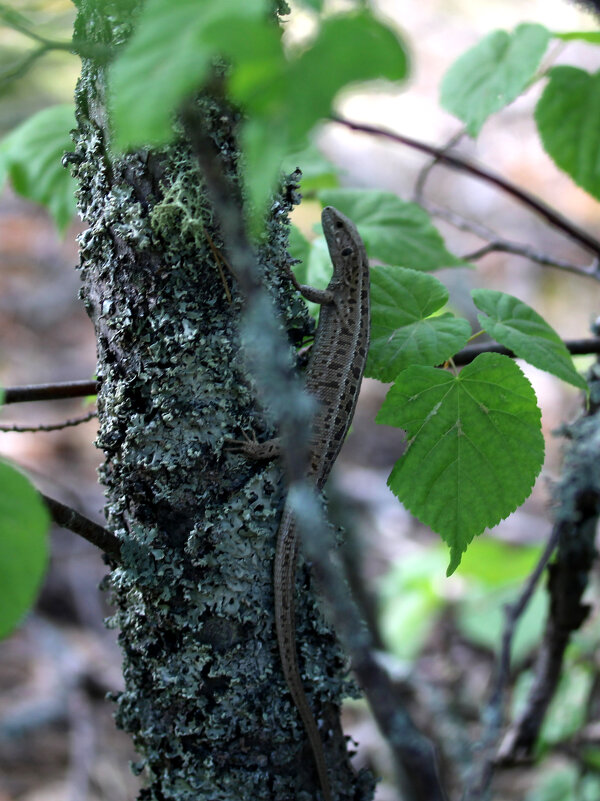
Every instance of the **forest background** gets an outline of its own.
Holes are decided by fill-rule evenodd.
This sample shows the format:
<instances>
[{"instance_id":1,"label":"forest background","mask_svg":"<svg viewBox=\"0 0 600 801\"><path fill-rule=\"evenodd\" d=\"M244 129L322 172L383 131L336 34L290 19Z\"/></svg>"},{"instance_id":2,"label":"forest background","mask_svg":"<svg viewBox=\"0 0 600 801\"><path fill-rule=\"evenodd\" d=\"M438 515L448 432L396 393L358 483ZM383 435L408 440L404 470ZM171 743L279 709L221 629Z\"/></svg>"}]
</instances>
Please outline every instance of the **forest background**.
<instances>
[{"instance_id":1,"label":"forest background","mask_svg":"<svg viewBox=\"0 0 600 801\"><path fill-rule=\"evenodd\" d=\"M400 660L421 659L430 675L440 677L442 686L464 685L466 702L476 710L489 676L492 650L500 632L502 600L533 564L550 527L551 486L543 479L558 475L561 443L549 433L578 412L580 402L576 390L526 365L542 409L547 452L544 470L529 501L489 536L475 543L455 577L444 578L448 554L434 537L400 508L384 482L402 447L402 435L372 422L386 388L367 380L352 432L340 461L339 480L355 502L369 540L366 574L380 597L381 624L390 648ZM101 623L107 611L95 587L106 571L95 550L61 530L53 533L53 561L35 612L19 632L0 646L0 701L4 713L0 739L0 787L7 798L133 798L136 782L126 762L134 757L127 737L115 732L104 693L119 688L120 657L112 634ZM5 188L0 205L0 378L3 386L92 377L96 359L92 327L77 297L79 277L72 267L77 259L75 236L82 229L75 221L60 238L46 212L27 203ZM411 81L395 93L362 91L346 93L338 108L348 118L395 129L428 142L444 144L459 129L458 121L440 108L438 95L441 78L455 58L493 28L513 29L521 21L540 22L559 30L593 28L591 20L560 2L431 3L408 2L380 4L381 11L396 21L413 50ZM531 113L540 90L536 88L487 123L476 143L462 140L461 151L549 201L583 227L593 230L598 220L598 204L556 169L539 144ZM568 280L551 270L505 254L491 254L480 261L476 274L459 268L444 274L454 308L461 312L469 288L481 286L508 291L530 304L568 338L585 337L599 306L585 279ZM93 447L94 421L56 433L2 433L1 452L29 470L40 488L98 519L104 501L94 473L100 457ZM577 248L484 183L438 168L429 179L427 192L435 201L492 224L497 230L570 262L582 260ZM321 133L318 146L342 171L342 185L376 187L409 197L426 159L410 150L331 126ZM5 91L0 108L0 129L5 132L40 107L70 100L80 64L72 55L53 52ZM357 764L372 764L378 773L389 774L384 749L362 703L348 703L346 727L360 744ZM22 425L55 422L87 412L80 401L6 409L3 422ZM74 10L68 2L22 2L18 8L68 37ZM541 801L554 772L572 781L558 749L554 765L524 774L522 796ZM522 626L516 648L524 660L539 637L543 597L538 596ZM559 59L592 71L598 67L598 49L574 41ZM582 715L581 702L589 689L589 673L573 671L567 691L576 697L561 705ZM450 251L465 255L475 249L476 241L440 221ZM308 236L317 217L317 206L308 202L297 211L293 219ZM29 44L13 31L2 30L2 42L11 56ZM557 716L549 742L560 742L581 720L563 722ZM506 543L520 545L518 559L507 560ZM485 566L512 562L503 576ZM394 797L383 783L377 798Z\"/></svg>"}]
</instances>

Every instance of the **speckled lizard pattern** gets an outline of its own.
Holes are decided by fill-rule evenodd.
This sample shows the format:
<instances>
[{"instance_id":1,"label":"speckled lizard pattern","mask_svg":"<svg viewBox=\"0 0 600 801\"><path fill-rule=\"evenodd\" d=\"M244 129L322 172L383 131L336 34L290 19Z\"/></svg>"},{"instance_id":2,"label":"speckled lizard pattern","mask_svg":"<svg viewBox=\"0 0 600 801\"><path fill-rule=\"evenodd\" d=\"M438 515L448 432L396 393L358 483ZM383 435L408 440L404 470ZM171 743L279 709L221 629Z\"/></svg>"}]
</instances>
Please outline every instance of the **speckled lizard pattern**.
<instances>
[{"instance_id":1,"label":"speckled lizard pattern","mask_svg":"<svg viewBox=\"0 0 600 801\"><path fill-rule=\"evenodd\" d=\"M364 245L354 224L334 207L326 207L322 213L322 223L333 266L333 276L326 290L319 290L294 283L306 298L321 305L318 325L305 376L307 390L319 403L313 420L308 475L318 490L322 489L344 441L354 413L366 361L370 334L369 267ZM274 567L274 596L277 639L283 671L289 691L301 718L310 743L325 801L333 801L323 746L318 727L304 690L297 660L295 618L295 584L299 543L293 513L285 507L277 534ZM239 449L248 457L261 459L272 458L280 452L278 439L263 443L244 443Z\"/></svg>"}]
</instances>

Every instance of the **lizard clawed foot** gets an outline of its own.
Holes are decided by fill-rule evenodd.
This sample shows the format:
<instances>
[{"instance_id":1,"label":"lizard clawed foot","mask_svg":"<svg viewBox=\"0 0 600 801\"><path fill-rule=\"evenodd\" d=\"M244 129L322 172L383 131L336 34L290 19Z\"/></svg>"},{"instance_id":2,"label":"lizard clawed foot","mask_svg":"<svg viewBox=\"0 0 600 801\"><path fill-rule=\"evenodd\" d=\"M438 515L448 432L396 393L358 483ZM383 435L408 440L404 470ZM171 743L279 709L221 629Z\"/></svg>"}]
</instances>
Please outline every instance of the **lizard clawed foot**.
<instances>
[{"instance_id":1,"label":"lizard clawed foot","mask_svg":"<svg viewBox=\"0 0 600 801\"><path fill-rule=\"evenodd\" d=\"M232 453L240 454L249 459L265 461L277 458L280 454L280 438L275 438L262 443L257 441L253 434L252 440L242 429L244 440L226 439L222 450Z\"/></svg>"},{"instance_id":2,"label":"lizard clawed foot","mask_svg":"<svg viewBox=\"0 0 600 801\"><path fill-rule=\"evenodd\" d=\"M251 437L241 428L241 433L244 439L241 440L237 439L225 439L224 441L223 450L231 453L238 453L246 455L248 450L251 449L259 444L253 431Z\"/></svg>"}]
</instances>

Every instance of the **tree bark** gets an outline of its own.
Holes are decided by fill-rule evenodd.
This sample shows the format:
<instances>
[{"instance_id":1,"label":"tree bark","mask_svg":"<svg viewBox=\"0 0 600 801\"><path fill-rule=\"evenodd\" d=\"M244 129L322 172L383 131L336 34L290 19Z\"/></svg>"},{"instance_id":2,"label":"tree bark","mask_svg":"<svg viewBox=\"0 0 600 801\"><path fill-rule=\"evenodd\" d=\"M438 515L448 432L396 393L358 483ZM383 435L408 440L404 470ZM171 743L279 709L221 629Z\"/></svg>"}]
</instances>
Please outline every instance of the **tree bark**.
<instances>
[{"instance_id":1,"label":"tree bark","mask_svg":"<svg viewBox=\"0 0 600 801\"><path fill-rule=\"evenodd\" d=\"M234 280L219 260L227 253L203 187L202 174L181 129L174 143L159 150L147 149L121 156L110 152L106 104L106 67L85 58L76 93L77 113L75 173L79 181L79 209L89 227L80 237L81 296L95 327L98 342L99 430L97 444L106 454L100 475L106 490L107 525L121 539L121 557L107 579L116 609L110 625L119 628L126 690L116 696L118 726L131 733L142 758L136 769L148 775L141 799L317 799L318 783L305 734L285 687L274 638L272 570L275 534L285 492L279 465L256 466L224 450L224 441L251 430L261 439L271 436L245 371L237 330L242 302ZM322 618L307 567L299 568L297 621L300 659L310 703L321 726L333 783L338 799L371 799L372 778L352 771L339 721L340 698L350 690L344 657ZM310 332L311 324L287 277L288 213L298 194L291 178L273 202L265 240L256 253L283 323L294 343ZM75 36L117 50L129 36L139 0L79 0ZM234 194L240 192L236 138L237 114L221 99L204 94L198 101L205 132L218 147Z\"/></svg>"}]
</instances>

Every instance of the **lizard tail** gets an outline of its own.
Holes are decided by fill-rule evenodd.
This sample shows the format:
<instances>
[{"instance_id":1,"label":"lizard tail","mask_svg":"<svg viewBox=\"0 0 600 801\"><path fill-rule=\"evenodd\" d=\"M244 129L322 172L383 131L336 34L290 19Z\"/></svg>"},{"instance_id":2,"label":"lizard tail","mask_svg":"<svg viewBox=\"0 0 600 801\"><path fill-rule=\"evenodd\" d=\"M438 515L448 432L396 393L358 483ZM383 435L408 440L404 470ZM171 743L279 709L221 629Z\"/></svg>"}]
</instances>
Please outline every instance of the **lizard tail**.
<instances>
[{"instance_id":1,"label":"lizard tail","mask_svg":"<svg viewBox=\"0 0 600 801\"><path fill-rule=\"evenodd\" d=\"M324 801L334 801L329 780L324 750L318 727L304 690L298 666L296 646L295 619L295 582L298 548L297 534L291 513L285 509L278 533L274 569L274 584L275 614L277 639L284 676L290 693L302 720L312 750Z\"/></svg>"}]
</instances>

